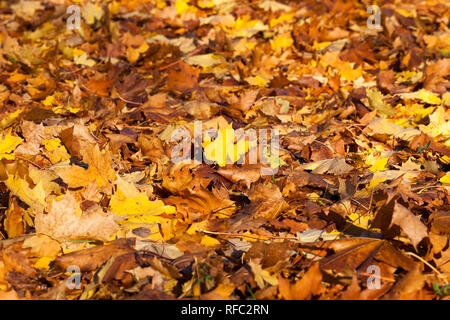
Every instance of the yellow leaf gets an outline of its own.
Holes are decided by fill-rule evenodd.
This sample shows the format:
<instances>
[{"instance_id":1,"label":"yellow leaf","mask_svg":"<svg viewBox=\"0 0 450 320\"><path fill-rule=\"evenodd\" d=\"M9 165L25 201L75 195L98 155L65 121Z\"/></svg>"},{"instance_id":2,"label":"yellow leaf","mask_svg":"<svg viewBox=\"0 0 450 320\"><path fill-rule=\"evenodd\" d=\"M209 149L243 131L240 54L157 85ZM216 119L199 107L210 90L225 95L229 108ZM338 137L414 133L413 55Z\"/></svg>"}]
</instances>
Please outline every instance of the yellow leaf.
<instances>
[{"instance_id":1,"label":"yellow leaf","mask_svg":"<svg viewBox=\"0 0 450 320\"><path fill-rule=\"evenodd\" d=\"M251 85L257 86L264 87L269 83L269 81L263 78L259 75L254 76L248 77L245 80Z\"/></svg>"},{"instance_id":2,"label":"yellow leaf","mask_svg":"<svg viewBox=\"0 0 450 320\"><path fill-rule=\"evenodd\" d=\"M4 129L8 127L14 123L14 122L22 112L23 111L19 109L14 112L7 115L7 116L0 120L0 129ZM1 145L0 147L1 149Z\"/></svg>"},{"instance_id":3,"label":"yellow leaf","mask_svg":"<svg viewBox=\"0 0 450 320\"><path fill-rule=\"evenodd\" d=\"M389 159L390 158L381 158L377 160L376 160L374 164L368 169L373 172L387 170L386 165Z\"/></svg>"},{"instance_id":4,"label":"yellow leaf","mask_svg":"<svg viewBox=\"0 0 450 320\"><path fill-rule=\"evenodd\" d=\"M218 130L217 138L212 142L211 139L207 133L203 142L204 152L205 156L208 160L213 161L219 164L219 166L224 166L228 163L236 163L237 160L247 153L249 149L249 145L248 140L244 139L239 139L232 127L231 123L227 128ZM235 140L239 140L236 143Z\"/></svg>"},{"instance_id":5,"label":"yellow leaf","mask_svg":"<svg viewBox=\"0 0 450 320\"><path fill-rule=\"evenodd\" d=\"M369 225L369 223L373 217L369 215L362 216L362 215L356 213L352 213L347 216L350 220L351 220L353 224L359 227L366 229L368 229Z\"/></svg>"},{"instance_id":6,"label":"yellow leaf","mask_svg":"<svg viewBox=\"0 0 450 320\"><path fill-rule=\"evenodd\" d=\"M429 117L430 122L427 126L421 125L420 127L422 131L432 136L433 137L437 137L441 135L444 136L450 136L450 117L447 111L442 106L438 106L436 109ZM450 140L447 139L445 144L450 146Z\"/></svg>"},{"instance_id":7,"label":"yellow leaf","mask_svg":"<svg viewBox=\"0 0 450 320\"><path fill-rule=\"evenodd\" d=\"M15 158L13 153L11 154L23 140L21 138L14 136L9 133L5 134L7 135L1 135L0 140L0 160L2 159L6 159L11 160Z\"/></svg>"},{"instance_id":8,"label":"yellow leaf","mask_svg":"<svg viewBox=\"0 0 450 320\"><path fill-rule=\"evenodd\" d=\"M156 216L166 213L170 214L175 212L175 208L172 206L166 206L163 201L160 200L150 201L145 193L139 192L134 185L120 178L116 179L117 186L117 190L111 198L110 207L112 212L120 216L129 215L128 221L147 223L158 223L162 219ZM140 216L138 217L131 217L133 216Z\"/></svg>"},{"instance_id":9,"label":"yellow leaf","mask_svg":"<svg viewBox=\"0 0 450 320\"><path fill-rule=\"evenodd\" d=\"M87 3L87 4L83 6L83 8L82 15L86 22L86 23L90 25L95 23L96 20L100 20L102 18L103 12L102 8L96 4L94 4L90 2Z\"/></svg>"},{"instance_id":10,"label":"yellow leaf","mask_svg":"<svg viewBox=\"0 0 450 320\"><path fill-rule=\"evenodd\" d=\"M250 260L248 264L250 266L256 282L260 289L263 289L265 286L265 281L269 284L274 286L278 285L278 279L275 277L271 276L269 272L265 270L263 270L260 264L256 263L252 260Z\"/></svg>"},{"instance_id":11,"label":"yellow leaf","mask_svg":"<svg viewBox=\"0 0 450 320\"><path fill-rule=\"evenodd\" d=\"M383 95L379 90L375 89L369 89L366 91L367 97L368 99L370 104L377 112L379 114L387 116L393 116L395 113L395 109L387 103L383 101Z\"/></svg>"},{"instance_id":12,"label":"yellow leaf","mask_svg":"<svg viewBox=\"0 0 450 320\"><path fill-rule=\"evenodd\" d=\"M205 220L200 222L194 223L193 222L186 232L187 234L192 235L197 232L200 232L205 229L208 222L209 221Z\"/></svg>"},{"instance_id":13,"label":"yellow leaf","mask_svg":"<svg viewBox=\"0 0 450 320\"><path fill-rule=\"evenodd\" d=\"M189 5L187 0L176 0L175 5L176 10L178 14L180 14L192 12L196 12L198 10L194 7Z\"/></svg>"},{"instance_id":14,"label":"yellow leaf","mask_svg":"<svg viewBox=\"0 0 450 320\"><path fill-rule=\"evenodd\" d=\"M46 204L45 200L46 194L43 184L41 181L32 189L29 186L28 182L16 176L9 175L5 183L13 195L14 195L33 209L38 212L42 212L45 208Z\"/></svg>"},{"instance_id":15,"label":"yellow leaf","mask_svg":"<svg viewBox=\"0 0 450 320\"><path fill-rule=\"evenodd\" d=\"M207 246L215 246L220 244L220 242L216 239L212 237L205 235L204 235L201 240L201 244Z\"/></svg>"},{"instance_id":16,"label":"yellow leaf","mask_svg":"<svg viewBox=\"0 0 450 320\"><path fill-rule=\"evenodd\" d=\"M133 48L132 46L128 47L126 53L128 61L132 62L136 62L139 58L141 54L146 52L149 48L149 46L145 41L141 46L137 48Z\"/></svg>"},{"instance_id":17,"label":"yellow leaf","mask_svg":"<svg viewBox=\"0 0 450 320\"><path fill-rule=\"evenodd\" d=\"M226 62L226 60L220 55L212 53L208 54L198 55L195 55L190 57L186 59L185 58L185 62L191 65L196 65L200 66L205 69Z\"/></svg>"},{"instance_id":18,"label":"yellow leaf","mask_svg":"<svg viewBox=\"0 0 450 320\"><path fill-rule=\"evenodd\" d=\"M237 37L251 37L257 33L261 31L265 31L269 28L260 21L256 19L252 21L250 15L246 15L244 16L239 16L235 21L233 25L229 28L228 26L224 26L225 30L231 34Z\"/></svg>"},{"instance_id":19,"label":"yellow leaf","mask_svg":"<svg viewBox=\"0 0 450 320\"><path fill-rule=\"evenodd\" d=\"M53 164L69 159L71 157L68 153L65 147L61 144L61 140L59 138L55 138L50 140L44 139L42 142L42 144L48 152L46 152L46 155L52 163Z\"/></svg>"},{"instance_id":20,"label":"yellow leaf","mask_svg":"<svg viewBox=\"0 0 450 320\"><path fill-rule=\"evenodd\" d=\"M430 104L437 105L441 103L441 99L434 93L424 89L422 89L417 93L416 97L426 103Z\"/></svg>"},{"instance_id":21,"label":"yellow leaf","mask_svg":"<svg viewBox=\"0 0 450 320\"><path fill-rule=\"evenodd\" d=\"M51 96L47 96L43 102L42 100L42 104L46 106L52 106L55 102L55 96L53 95L49 95Z\"/></svg>"},{"instance_id":22,"label":"yellow leaf","mask_svg":"<svg viewBox=\"0 0 450 320\"><path fill-rule=\"evenodd\" d=\"M53 257L42 257L34 264L34 268L39 270L48 271L50 267L50 263L56 258Z\"/></svg>"},{"instance_id":23,"label":"yellow leaf","mask_svg":"<svg viewBox=\"0 0 450 320\"><path fill-rule=\"evenodd\" d=\"M440 182L447 184L450 184L450 173L448 173L445 175L441 178L440 177Z\"/></svg>"},{"instance_id":24,"label":"yellow leaf","mask_svg":"<svg viewBox=\"0 0 450 320\"><path fill-rule=\"evenodd\" d=\"M294 12L289 12L291 13L283 13L280 15L274 18L270 19L270 23L269 21L270 28L272 28L276 26L281 23L286 22L292 21L293 17L294 19Z\"/></svg>"},{"instance_id":25,"label":"yellow leaf","mask_svg":"<svg viewBox=\"0 0 450 320\"><path fill-rule=\"evenodd\" d=\"M87 53L83 53L83 54L79 56L75 56L74 58L74 62L77 64L84 65L90 67L94 66L95 65L95 61L93 59L89 59Z\"/></svg>"},{"instance_id":26,"label":"yellow leaf","mask_svg":"<svg viewBox=\"0 0 450 320\"><path fill-rule=\"evenodd\" d=\"M82 149L83 161L89 165L87 169L78 165L71 165L70 167L62 166L55 166L53 170L72 188L84 187L92 182L96 183L98 187L105 187L109 182L114 180L115 176L115 172L112 167L113 163L110 154L107 152L100 152L99 145L94 146L87 146Z\"/></svg>"},{"instance_id":27,"label":"yellow leaf","mask_svg":"<svg viewBox=\"0 0 450 320\"><path fill-rule=\"evenodd\" d=\"M273 50L284 49L291 47L293 43L293 40L289 33L285 33L287 34L281 34L274 37L270 42L271 47Z\"/></svg>"}]
</instances>

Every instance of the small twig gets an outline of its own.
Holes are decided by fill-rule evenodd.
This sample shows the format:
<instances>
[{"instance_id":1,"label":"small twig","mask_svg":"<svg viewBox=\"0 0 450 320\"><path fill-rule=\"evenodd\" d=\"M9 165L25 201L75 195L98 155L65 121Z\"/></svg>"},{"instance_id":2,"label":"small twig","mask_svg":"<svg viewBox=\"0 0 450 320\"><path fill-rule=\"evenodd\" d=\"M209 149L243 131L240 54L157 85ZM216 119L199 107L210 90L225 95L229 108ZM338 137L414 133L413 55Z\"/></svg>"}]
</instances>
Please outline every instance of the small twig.
<instances>
[{"instance_id":1,"label":"small twig","mask_svg":"<svg viewBox=\"0 0 450 320\"><path fill-rule=\"evenodd\" d=\"M258 239L264 238L273 239L289 240L298 241L298 239L297 238L289 237L269 236L248 235L242 234L233 233L221 232L214 232L201 229L200 230L201 232L209 234L220 235L233 237L237 237L246 238L246 237Z\"/></svg>"},{"instance_id":2,"label":"small twig","mask_svg":"<svg viewBox=\"0 0 450 320\"><path fill-rule=\"evenodd\" d=\"M371 274L369 273L361 272L358 274L365 276L371 277L378 278L385 281L390 282L394 282L397 280L393 279L387 278L380 275Z\"/></svg>"},{"instance_id":3,"label":"small twig","mask_svg":"<svg viewBox=\"0 0 450 320\"><path fill-rule=\"evenodd\" d=\"M369 208L368 208L364 205L355 199L352 199L350 200L355 202L362 207L368 211L371 209Z\"/></svg>"},{"instance_id":4,"label":"small twig","mask_svg":"<svg viewBox=\"0 0 450 320\"><path fill-rule=\"evenodd\" d=\"M122 97L121 96L116 88L116 92L120 100L121 100L127 103L132 104L138 105L142 105L144 104L140 102L136 102L125 99Z\"/></svg>"},{"instance_id":5,"label":"small twig","mask_svg":"<svg viewBox=\"0 0 450 320\"><path fill-rule=\"evenodd\" d=\"M192 56L206 48L202 47L200 47L190 52L184 56L173 62L159 68L159 71L161 71L176 65L182 61L183 59Z\"/></svg>"},{"instance_id":6,"label":"small twig","mask_svg":"<svg viewBox=\"0 0 450 320\"><path fill-rule=\"evenodd\" d=\"M420 193L424 190L427 189L438 188L443 186L437 185L432 184L430 185L424 186L413 188L411 188L411 191L415 191L420 190L417 193L419 194Z\"/></svg>"},{"instance_id":7,"label":"small twig","mask_svg":"<svg viewBox=\"0 0 450 320\"><path fill-rule=\"evenodd\" d=\"M15 155L16 158L26 161L40 169L43 170L44 168L32 161L28 159L24 158L20 156Z\"/></svg>"},{"instance_id":8,"label":"small twig","mask_svg":"<svg viewBox=\"0 0 450 320\"><path fill-rule=\"evenodd\" d=\"M434 267L429 263L419 256L412 252L405 252L406 255L409 255L414 257L422 262L432 269L438 276L440 278L445 282L445 285L449 284L446 277Z\"/></svg>"}]
</instances>

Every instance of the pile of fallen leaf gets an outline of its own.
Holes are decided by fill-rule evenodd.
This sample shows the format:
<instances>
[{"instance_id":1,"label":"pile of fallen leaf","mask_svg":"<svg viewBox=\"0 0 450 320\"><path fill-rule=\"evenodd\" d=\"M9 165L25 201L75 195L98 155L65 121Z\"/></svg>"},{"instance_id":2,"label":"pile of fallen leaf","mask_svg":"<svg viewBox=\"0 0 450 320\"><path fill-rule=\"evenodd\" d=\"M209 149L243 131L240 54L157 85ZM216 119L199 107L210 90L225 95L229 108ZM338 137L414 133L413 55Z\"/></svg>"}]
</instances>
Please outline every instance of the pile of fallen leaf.
<instances>
[{"instance_id":1,"label":"pile of fallen leaf","mask_svg":"<svg viewBox=\"0 0 450 320\"><path fill-rule=\"evenodd\" d=\"M445 299L450 293L450 42L448 1L380 1L381 29L368 28L366 2L335 0L319 1L156 0L64 1L0 0L0 238L0 299ZM203 128L234 133L237 129L279 131L278 153L265 152L268 158L253 165L244 160L259 147L205 135L201 145L205 162L172 162L171 154L182 142L189 148L195 143L171 139L177 130L194 133L194 121L201 121ZM73 3L81 8L81 28L68 29L66 8ZM266 167L276 168L273 175L261 175ZM222 153L212 150L226 140Z\"/></svg>"}]
</instances>

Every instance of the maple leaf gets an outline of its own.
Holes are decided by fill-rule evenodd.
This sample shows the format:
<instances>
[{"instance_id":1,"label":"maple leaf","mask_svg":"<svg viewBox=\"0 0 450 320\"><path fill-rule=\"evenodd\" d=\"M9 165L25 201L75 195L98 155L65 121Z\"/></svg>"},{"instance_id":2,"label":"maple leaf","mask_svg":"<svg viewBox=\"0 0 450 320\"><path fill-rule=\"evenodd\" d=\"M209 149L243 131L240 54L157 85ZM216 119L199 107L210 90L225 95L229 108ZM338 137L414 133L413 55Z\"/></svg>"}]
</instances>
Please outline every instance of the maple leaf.
<instances>
[{"instance_id":1,"label":"maple leaf","mask_svg":"<svg viewBox=\"0 0 450 320\"><path fill-rule=\"evenodd\" d=\"M30 188L29 183L23 179L15 175L9 175L7 180L5 182L11 192L17 197L31 208L37 212L41 212L45 209L46 205L46 198L47 194L44 188L44 185L42 181L32 188Z\"/></svg>"},{"instance_id":2,"label":"maple leaf","mask_svg":"<svg viewBox=\"0 0 450 320\"><path fill-rule=\"evenodd\" d=\"M81 151L83 157L83 161L87 164L87 168L73 164L69 166L65 165L60 166L56 165L52 167L52 170L66 182L71 188L85 187L91 183L95 183L99 187L103 187L114 180L116 174L112 168L113 162L108 151L100 151L99 146L94 144L90 146L86 145Z\"/></svg>"},{"instance_id":3,"label":"maple leaf","mask_svg":"<svg viewBox=\"0 0 450 320\"><path fill-rule=\"evenodd\" d=\"M250 142L247 140L236 134L235 130L232 128L232 124L225 128L218 131L217 136L213 142L211 138L207 133L203 140L203 144L205 157L209 160L216 162L219 166L224 167L228 162L234 163L238 161L241 157L247 153L250 147Z\"/></svg>"},{"instance_id":4,"label":"maple leaf","mask_svg":"<svg viewBox=\"0 0 450 320\"><path fill-rule=\"evenodd\" d=\"M278 279L270 275L271 274L267 271L262 269L262 268L257 261L250 260L248 263L250 267L255 278L255 280L260 289L262 289L265 287L265 283L267 283L274 286L278 285Z\"/></svg>"},{"instance_id":5,"label":"maple leaf","mask_svg":"<svg viewBox=\"0 0 450 320\"><path fill-rule=\"evenodd\" d=\"M14 159L14 154L11 154L23 140L21 138L14 136L10 133L9 133L5 135L3 133L0 137L0 160L3 159Z\"/></svg>"},{"instance_id":6,"label":"maple leaf","mask_svg":"<svg viewBox=\"0 0 450 320\"><path fill-rule=\"evenodd\" d=\"M154 217L166 213L175 213L175 208L171 206L167 206L160 200L150 201L145 193L139 192L134 185L119 178L116 180L117 190L111 198L110 205L111 211L120 216L129 216L128 220L138 219L134 222L144 222L149 223L156 222L160 222L160 218Z\"/></svg>"},{"instance_id":7,"label":"maple leaf","mask_svg":"<svg viewBox=\"0 0 450 320\"><path fill-rule=\"evenodd\" d=\"M49 210L47 214L40 212L36 215L35 222L36 232L48 235L56 239L65 240L69 239L80 240L86 239L93 240L109 241L110 239L119 229L111 215L105 215L99 206L93 207L87 212L83 213L76 200L74 194L70 192L60 197L60 199L56 198L51 202Z\"/></svg>"}]
</instances>

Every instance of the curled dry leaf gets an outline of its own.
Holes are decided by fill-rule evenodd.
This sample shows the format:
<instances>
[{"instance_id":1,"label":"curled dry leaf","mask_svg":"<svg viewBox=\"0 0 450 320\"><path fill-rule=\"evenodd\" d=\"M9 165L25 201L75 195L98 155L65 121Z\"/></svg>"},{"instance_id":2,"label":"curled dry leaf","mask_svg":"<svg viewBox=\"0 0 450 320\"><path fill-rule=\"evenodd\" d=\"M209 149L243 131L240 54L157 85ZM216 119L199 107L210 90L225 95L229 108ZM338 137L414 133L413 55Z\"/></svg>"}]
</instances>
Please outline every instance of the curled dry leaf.
<instances>
[{"instance_id":1,"label":"curled dry leaf","mask_svg":"<svg viewBox=\"0 0 450 320\"><path fill-rule=\"evenodd\" d=\"M79 240L84 239L93 240L108 241L119 229L118 225L114 222L113 216L109 214L104 214L101 208L97 206L90 207L90 211L82 212L77 201L73 193L67 193L59 199L53 199L48 213L41 212L36 215L35 224L36 232L45 234L57 239L65 240L70 239L74 239Z\"/></svg>"},{"instance_id":2,"label":"curled dry leaf","mask_svg":"<svg viewBox=\"0 0 450 320\"><path fill-rule=\"evenodd\" d=\"M133 252L132 246L134 245L134 241L123 239L119 239L110 244L97 246L83 250L69 253L61 256L58 256L55 261L55 266L62 270L67 270L68 267L75 265L79 267L82 272L92 271L98 268L112 257L116 257L128 253Z\"/></svg>"},{"instance_id":3,"label":"curled dry leaf","mask_svg":"<svg viewBox=\"0 0 450 320\"><path fill-rule=\"evenodd\" d=\"M428 237L428 229L420 220L420 219L409 210L399 203L394 198L392 200L380 208L375 217L375 218L371 226L380 228L383 234L387 237L392 237L398 234L398 228L408 236L415 248L424 238Z\"/></svg>"}]
</instances>

